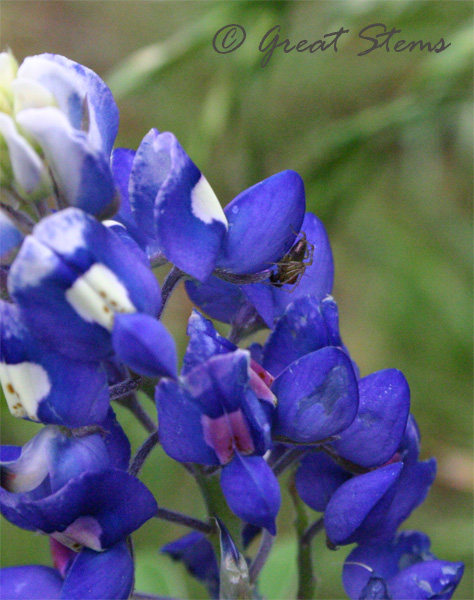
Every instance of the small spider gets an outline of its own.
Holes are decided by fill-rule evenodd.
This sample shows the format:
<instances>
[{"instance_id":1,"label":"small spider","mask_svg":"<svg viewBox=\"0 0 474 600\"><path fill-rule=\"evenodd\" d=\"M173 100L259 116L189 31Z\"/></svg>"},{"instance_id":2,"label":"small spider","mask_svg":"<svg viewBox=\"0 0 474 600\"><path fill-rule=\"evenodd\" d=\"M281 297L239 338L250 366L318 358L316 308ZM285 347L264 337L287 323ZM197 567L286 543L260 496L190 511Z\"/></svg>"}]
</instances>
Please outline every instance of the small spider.
<instances>
[{"instance_id":1,"label":"small spider","mask_svg":"<svg viewBox=\"0 0 474 600\"><path fill-rule=\"evenodd\" d=\"M307 267L312 266L313 260L314 246L308 241L305 233L301 232L302 237L298 239L286 255L276 264L277 270L270 275L270 284L276 287L282 287L285 283L294 287L291 291L297 286Z\"/></svg>"}]
</instances>

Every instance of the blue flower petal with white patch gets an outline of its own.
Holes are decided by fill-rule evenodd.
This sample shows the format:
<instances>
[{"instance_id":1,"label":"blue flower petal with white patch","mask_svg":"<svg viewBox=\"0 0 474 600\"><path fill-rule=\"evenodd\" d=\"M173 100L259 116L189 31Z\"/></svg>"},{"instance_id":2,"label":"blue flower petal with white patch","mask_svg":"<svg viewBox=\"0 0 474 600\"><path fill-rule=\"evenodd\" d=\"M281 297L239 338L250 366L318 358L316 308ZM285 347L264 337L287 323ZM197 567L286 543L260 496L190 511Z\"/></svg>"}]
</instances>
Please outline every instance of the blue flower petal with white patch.
<instances>
[{"instance_id":1,"label":"blue flower petal with white patch","mask_svg":"<svg viewBox=\"0 0 474 600\"><path fill-rule=\"evenodd\" d=\"M134 158L130 174L129 199L138 227L150 237L154 238L164 255L179 268L199 280L204 281L211 275L227 229L227 221L223 211L210 185L183 149L173 134L166 132L161 134L153 129L144 138Z\"/></svg>"},{"instance_id":2,"label":"blue flower petal with white patch","mask_svg":"<svg viewBox=\"0 0 474 600\"><path fill-rule=\"evenodd\" d=\"M117 196L109 164L109 156L118 130L118 111L110 90L95 73L79 64L59 55L44 54L27 58L18 69L15 79L10 83L13 100L10 126L3 118L2 131L8 140L14 174L21 192L33 198L47 195L48 169L63 202L97 215L112 214L116 209ZM29 142L21 143L20 136L16 135L14 120L36 144L37 151L30 149Z\"/></svg>"},{"instance_id":3,"label":"blue flower petal with white patch","mask_svg":"<svg viewBox=\"0 0 474 600\"><path fill-rule=\"evenodd\" d=\"M112 546L123 539L155 514L157 509L155 500L144 484L123 470L125 459L129 452L129 444L112 417L103 423L109 435L104 439L97 433L78 438L63 434L58 428L51 426L45 428L16 455L8 447L1 457L9 459L1 463L0 505L2 514L10 521L21 528L50 534L62 543L76 550L83 545L97 551L101 551Z\"/></svg>"},{"instance_id":4,"label":"blue flower petal with white patch","mask_svg":"<svg viewBox=\"0 0 474 600\"><path fill-rule=\"evenodd\" d=\"M145 262L137 259L137 254L126 245L109 229L79 209L69 208L42 220L25 240L10 270L8 281L10 293L19 305L22 315L32 334L54 350L77 360L100 360L112 354L111 332L115 313L127 313L142 312L152 315L156 314L161 304L159 286L154 275Z\"/></svg>"},{"instance_id":5,"label":"blue flower petal with white patch","mask_svg":"<svg viewBox=\"0 0 474 600\"><path fill-rule=\"evenodd\" d=\"M65 356L48 350L32 336L22 322L18 307L0 300L0 381L11 413L15 416L45 423L75 427L102 422L106 416L109 405L109 397L106 372L99 363L73 361Z\"/></svg>"}]
</instances>

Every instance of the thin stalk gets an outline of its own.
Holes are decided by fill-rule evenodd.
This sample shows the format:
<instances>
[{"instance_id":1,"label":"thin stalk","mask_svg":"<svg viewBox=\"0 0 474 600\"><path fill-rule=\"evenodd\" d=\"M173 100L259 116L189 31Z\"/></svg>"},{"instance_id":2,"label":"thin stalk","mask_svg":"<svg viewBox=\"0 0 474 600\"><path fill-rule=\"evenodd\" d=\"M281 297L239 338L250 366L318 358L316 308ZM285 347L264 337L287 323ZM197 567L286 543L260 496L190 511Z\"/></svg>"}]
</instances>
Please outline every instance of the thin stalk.
<instances>
[{"instance_id":1,"label":"thin stalk","mask_svg":"<svg viewBox=\"0 0 474 600\"><path fill-rule=\"evenodd\" d=\"M185 273L178 268L179 267L174 266L170 271L164 280L161 292L162 300L162 305L157 317L159 319L172 292L181 279L185 276Z\"/></svg>"},{"instance_id":2,"label":"thin stalk","mask_svg":"<svg viewBox=\"0 0 474 600\"><path fill-rule=\"evenodd\" d=\"M238 550L243 553L241 537L241 521L230 509L224 496L221 488L219 478L217 474L209 475L205 475L200 465L193 465L195 478L201 490L206 506L209 517L217 517L224 523L230 534ZM220 546L219 535L217 531L209 536L209 540L212 544L219 563L220 551Z\"/></svg>"},{"instance_id":3,"label":"thin stalk","mask_svg":"<svg viewBox=\"0 0 474 600\"><path fill-rule=\"evenodd\" d=\"M149 594L142 593L137 591L134 591L130 598L130 600L178 600L178 599L167 596L161 596Z\"/></svg>"},{"instance_id":4,"label":"thin stalk","mask_svg":"<svg viewBox=\"0 0 474 600\"><path fill-rule=\"evenodd\" d=\"M133 379L128 379L119 383L109 386L109 392L111 400L117 400L124 396L127 396L131 392L136 390L140 385L142 381L142 377L138 377Z\"/></svg>"},{"instance_id":5,"label":"thin stalk","mask_svg":"<svg viewBox=\"0 0 474 600\"><path fill-rule=\"evenodd\" d=\"M35 224L33 220L27 214L22 211L18 210L7 204L0 202L0 207L12 220L16 226L20 229L22 233L26 234L30 234Z\"/></svg>"},{"instance_id":6,"label":"thin stalk","mask_svg":"<svg viewBox=\"0 0 474 600\"><path fill-rule=\"evenodd\" d=\"M175 511L159 507L155 516L156 518L180 524L205 534L208 535L215 532L216 528L203 521Z\"/></svg>"},{"instance_id":7,"label":"thin stalk","mask_svg":"<svg viewBox=\"0 0 474 600\"><path fill-rule=\"evenodd\" d=\"M264 530L259 548L253 560L250 565L249 570L249 576L250 584L253 585L256 581L270 553L275 538L266 530Z\"/></svg>"},{"instance_id":8,"label":"thin stalk","mask_svg":"<svg viewBox=\"0 0 474 600\"><path fill-rule=\"evenodd\" d=\"M242 285L257 283L267 280L271 274L271 270L266 270L258 273L240 274L233 273L225 270L219 269L215 269L213 272L214 275L225 281L233 284Z\"/></svg>"},{"instance_id":9,"label":"thin stalk","mask_svg":"<svg viewBox=\"0 0 474 600\"><path fill-rule=\"evenodd\" d=\"M324 529L324 517L320 517L320 518L316 520L310 525L307 528L302 535L300 540L302 545L309 545L317 534Z\"/></svg>"},{"instance_id":10,"label":"thin stalk","mask_svg":"<svg viewBox=\"0 0 474 600\"><path fill-rule=\"evenodd\" d=\"M132 393L127 396L117 399L116 402L121 405L128 409L137 419L145 429L148 433L152 433L156 431L157 425L151 418L142 406L138 400L135 394Z\"/></svg>"},{"instance_id":11,"label":"thin stalk","mask_svg":"<svg viewBox=\"0 0 474 600\"><path fill-rule=\"evenodd\" d=\"M137 477L145 461L149 454L152 450L159 442L158 431L154 431L144 442L138 450L135 455L129 468L128 473Z\"/></svg>"},{"instance_id":12,"label":"thin stalk","mask_svg":"<svg viewBox=\"0 0 474 600\"><path fill-rule=\"evenodd\" d=\"M289 493L293 503L295 511L295 515L294 524L298 541L298 554L297 558L298 572L298 585L297 600L313 600L315 596L316 579L313 572L312 553L311 545L302 541L304 535L308 528L308 517L304 506L298 495L293 474L290 478L288 484Z\"/></svg>"},{"instance_id":13,"label":"thin stalk","mask_svg":"<svg viewBox=\"0 0 474 600\"><path fill-rule=\"evenodd\" d=\"M308 452L308 448L291 448L273 465L272 469L274 473L277 477L283 473L287 468L300 459Z\"/></svg>"}]
</instances>

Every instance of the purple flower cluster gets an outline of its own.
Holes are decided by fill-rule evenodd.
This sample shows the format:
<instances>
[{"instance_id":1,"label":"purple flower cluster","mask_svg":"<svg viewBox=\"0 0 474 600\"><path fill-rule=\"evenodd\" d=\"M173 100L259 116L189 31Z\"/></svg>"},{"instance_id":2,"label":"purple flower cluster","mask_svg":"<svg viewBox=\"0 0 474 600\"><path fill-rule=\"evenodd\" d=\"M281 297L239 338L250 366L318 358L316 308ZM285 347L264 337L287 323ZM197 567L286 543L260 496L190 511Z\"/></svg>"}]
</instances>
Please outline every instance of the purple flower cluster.
<instances>
[{"instance_id":1,"label":"purple flower cluster","mask_svg":"<svg viewBox=\"0 0 474 600\"><path fill-rule=\"evenodd\" d=\"M429 539L422 533L398 530L401 524L424 500L435 477L435 460L419 461L420 435L410 409L410 391L403 373L391 368L363 377L340 336L337 304L331 296L334 272L331 248L322 222L306 211L303 180L293 171L280 172L244 191L223 209L208 182L171 133L148 132L137 150L112 149L118 127L118 112L111 93L95 73L63 57L48 54L27 58L19 68L8 53L0 59L0 79L6 83L5 107L0 115L0 133L9 156L0 222L3 298L0 302L0 380L11 414L44 425L24 447L1 446L0 511L17 527L49 535L54 566L18 566L0 570L1 597L16 599L127 599L133 591L134 563L130 534L156 515L199 529L162 549L185 564L191 574L206 584L212 597L242 597L227 574L234 567L251 595L262 557L243 560L249 540L260 534L265 541L276 536L281 497L279 475L289 468L298 498L322 515L329 548L356 543L344 566L343 583L351 599L450 598L462 576L463 564L440 561L429 550ZM157 440L172 459L183 463L212 498L208 524L158 507L153 495L137 477L143 461ZM189 343L179 372L174 339L158 319L178 280L184 279L188 295L200 311L231 326L228 340L216 331L213 322L194 309L188 324ZM133 407L151 434L130 464L130 445L112 410L111 400ZM158 426L144 418L134 393L143 377L154 379ZM267 328L272 331L264 345L237 346L248 334ZM169 262L173 266L161 290L152 268ZM221 568L213 550L218 529L221 535Z\"/></svg>"}]
</instances>

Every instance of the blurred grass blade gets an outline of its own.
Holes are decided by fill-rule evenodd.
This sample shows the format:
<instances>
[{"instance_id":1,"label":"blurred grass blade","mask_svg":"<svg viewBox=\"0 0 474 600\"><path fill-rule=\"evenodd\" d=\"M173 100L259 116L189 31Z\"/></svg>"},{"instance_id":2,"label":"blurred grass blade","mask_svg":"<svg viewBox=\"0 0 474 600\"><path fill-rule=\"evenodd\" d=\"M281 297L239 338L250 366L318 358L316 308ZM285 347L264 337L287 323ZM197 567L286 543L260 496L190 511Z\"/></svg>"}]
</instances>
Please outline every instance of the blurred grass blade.
<instances>
[{"instance_id":1,"label":"blurred grass blade","mask_svg":"<svg viewBox=\"0 0 474 600\"><path fill-rule=\"evenodd\" d=\"M228 6L219 5L217 9L212 10L201 19L179 30L165 41L147 46L135 52L110 72L105 78L114 96L117 100L139 91L145 87L160 73L206 44L211 44L213 36L230 15Z\"/></svg>"}]
</instances>

